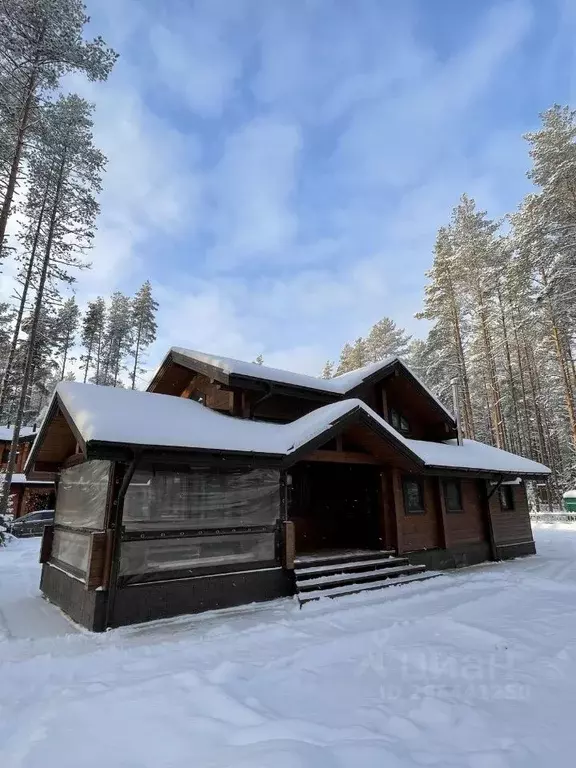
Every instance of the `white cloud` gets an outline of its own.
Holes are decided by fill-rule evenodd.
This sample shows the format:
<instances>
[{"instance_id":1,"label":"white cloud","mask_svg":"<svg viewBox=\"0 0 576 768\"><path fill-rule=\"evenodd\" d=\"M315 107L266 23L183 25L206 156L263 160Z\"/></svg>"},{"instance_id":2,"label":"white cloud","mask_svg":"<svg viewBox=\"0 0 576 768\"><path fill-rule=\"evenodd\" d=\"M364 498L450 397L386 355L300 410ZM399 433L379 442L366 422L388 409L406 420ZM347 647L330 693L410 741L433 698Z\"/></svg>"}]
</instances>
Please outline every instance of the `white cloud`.
<instances>
[{"instance_id":1,"label":"white cloud","mask_svg":"<svg viewBox=\"0 0 576 768\"><path fill-rule=\"evenodd\" d=\"M210 212L207 224L216 242L212 257L224 266L242 260L266 258L288 248L297 235L298 221L291 205L295 186L298 156L301 146L301 133L296 124L271 116L262 116L248 122L227 139L222 157L206 181Z\"/></svg>"}]
</instances>

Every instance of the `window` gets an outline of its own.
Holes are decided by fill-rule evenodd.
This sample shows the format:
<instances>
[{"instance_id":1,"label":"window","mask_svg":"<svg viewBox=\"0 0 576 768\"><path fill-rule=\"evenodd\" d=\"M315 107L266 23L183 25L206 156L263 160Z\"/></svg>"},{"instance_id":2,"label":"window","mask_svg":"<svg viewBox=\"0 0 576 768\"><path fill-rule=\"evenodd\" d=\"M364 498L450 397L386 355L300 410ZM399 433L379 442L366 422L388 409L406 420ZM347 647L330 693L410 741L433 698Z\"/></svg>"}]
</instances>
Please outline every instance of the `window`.
<instances>
[{"instance_id":1,"label":"window","mask_svg":"<svg viewBox=\"0 0 576 768\"><path fill-rule=\"evenodd\" d=\"M419 513L425 513L423 487L421 481L410 478L406 478L403 483L404 501L406 514Z\"/></svg>"},{"instance_id":2,"label":"window","mask_svg":"<svg viewBox=\"0 0 576 768\"><path fill-rule=\"evenodd\" d=\"M403 434L408 434L410 431L410 426L407 420L398 410L394 408L390 408L390 422L394 429L395 429Z\"/></svg>"},{"instance_id":3,"label":"window","mask_svg":"<svg viewBox=\"0 0 576 768\"><path fill-rule=\"evenodd\" d=\"M459 480L446 480L444 483L444 492L446 508L446 512L458 512L463 511L461 484Z\"/></svg>"},{"instance_id":4,"label":"window","mask_svg":"<svg viewBox=\"0 0 576 768\"><path fill-rule=\"evenodd\" d=\"M514 509L514 499L513 488L508 485L501 485L499 489L499 493L500 499L501 509L505 511L509 511Z\"/></svg>"}]
</instances>

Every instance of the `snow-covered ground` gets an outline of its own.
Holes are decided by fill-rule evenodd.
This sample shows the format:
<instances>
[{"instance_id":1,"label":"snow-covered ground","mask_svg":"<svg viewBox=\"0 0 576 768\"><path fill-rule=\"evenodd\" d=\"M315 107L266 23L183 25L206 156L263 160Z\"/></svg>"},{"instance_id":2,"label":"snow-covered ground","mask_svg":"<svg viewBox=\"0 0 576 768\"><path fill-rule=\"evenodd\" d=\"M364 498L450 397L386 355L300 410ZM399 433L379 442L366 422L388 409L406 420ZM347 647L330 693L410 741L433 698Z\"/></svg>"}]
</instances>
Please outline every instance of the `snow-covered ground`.
<instances>
[{"instance_id":1,"label":"snow-covered ground","mask_svg":"<svg viewBox=\"0 0 576 768\"><path fill-rule=\"evenodd\" d=\"M423 766L486 768L564 768L576 764L576 525L537 526L539 556L451 573L429 582L312 604L300 610L290 600L144 625L95 636L79 630L38 596L37 540L17 541L0 552L0 767L14 768L388 768Z\"/></svg>"}]
</instances>

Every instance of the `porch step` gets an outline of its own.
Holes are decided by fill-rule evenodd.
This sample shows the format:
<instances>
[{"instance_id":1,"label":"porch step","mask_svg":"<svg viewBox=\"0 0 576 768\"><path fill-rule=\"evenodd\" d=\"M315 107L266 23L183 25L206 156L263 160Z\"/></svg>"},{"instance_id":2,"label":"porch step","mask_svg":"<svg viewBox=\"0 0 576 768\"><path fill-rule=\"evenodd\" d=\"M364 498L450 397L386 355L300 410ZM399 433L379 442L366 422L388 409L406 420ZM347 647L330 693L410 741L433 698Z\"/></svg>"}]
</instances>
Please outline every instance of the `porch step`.
<instances>
[{"instance_id":1,"label":"porch step","mask_svg":"<svg viewBox=\"0 0 576 768\"><path fill-rule=\"evenodd\" d=\"M411 565L407 557L399 557L389 551L361 551L329 554L320 554L297 558L295 565L296 594L301 604L324 597L332 597L406 583L416 580L423 580L439 574L426 572L426 565Z\"/></svg>"},{"instance_id":2,"label":"porch step","mask_svg":"<svg viewBox=\"0 0 576 768\"><path fill-rule=\"evenodd\" d=\"M381 589L394 586L401 586L409 583L425 581L442 575L443 574L432 572L424 572L416 574L395 578L390 578L377 583L359 584L329 588L319 591L307 593L299 594L298 598L301 605L327 597L332 599L343 596Z\"/></svg>"},{"instance_id":3,"label":"porch step","mask_svg":"<svg viewBox=\"0 0 576 768\"><path fill-rule=\"evenodd\" d=\"M297 566L297 577L300 579L313 579L318 576L333 573L351 573L372 570L389 569L401 566L409 566L409 558L388 556L384 558L361 560L354 560L309 567L303 567Z\"/></svg>"},{"instance_id":4,"label":"porch step","mask_svg":"<svg viewBox=\"0 0 576 768\"><path fill-rule=\"evenodd\" d=\"M308 555L298 556L295 561L296 568L302 568L313 567L351 562L361 562L375 559L379 560L394 557L396 553L392 550L367 550L333 552L332 554L325 554L321 553Z\"/></svg>"}]
</instances>

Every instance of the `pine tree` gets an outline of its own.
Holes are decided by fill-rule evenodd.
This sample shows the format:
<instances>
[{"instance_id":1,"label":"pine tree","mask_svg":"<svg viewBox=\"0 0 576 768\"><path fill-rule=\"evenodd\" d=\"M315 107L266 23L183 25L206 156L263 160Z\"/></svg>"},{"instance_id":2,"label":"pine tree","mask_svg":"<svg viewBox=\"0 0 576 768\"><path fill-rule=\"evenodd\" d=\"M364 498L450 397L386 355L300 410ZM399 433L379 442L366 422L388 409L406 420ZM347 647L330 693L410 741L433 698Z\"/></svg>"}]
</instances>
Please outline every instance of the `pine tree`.
<instances>
[{"instance_id":1,"label":"pine tree","mask_svg":"<svg viewBox=\"0 0 576 768\"><path fill-rule=\"evenodd\" d=\"M132 302L132 346L130 353L134 360L132 371L130 376L132 389L135 389L137 375L144 373L145 369L141 367L142 357L146 350L156 339L157 325L155 320L158 304L152 297L151 283L147 280L138 291ZM264 361L261 354L259 365Z\"/></svg>"},{"instance_id":2,"label":"pine tree","mask_svg":"<svg viewBox=\"0 0 576 768\"><path fill-rule=\"evenodd\" d=\"M74 297L70 297L61 307L56 318L54 331L55 335L57 353L61 360L60 375L61 380L65 379L66 373L66 366L68 362L74 362L74 358L69 358L69 353L74 346L79 326L80 318L80 311Z\"/></svg>"},{"instance_id":3,"label":"pine tree","mask_svg":"<svg viewBox=\"0 0 576 768\"><path fill-rule=\"evenodd\" d=\"M91 41L83 40L83 31L88 20L82 0L4 0L0 5L0 124L2 128L0 135L0 178L2 182L0 201L0 255L4 252L6 229L29 140L37 125L39 105L46 94L57 88L61 77L68 72L82 72L91 80L106 80L117 56L99 37Z\"/></svg>"},{"instance_id":4,"label":"pine tree","mask_svg":"<svg viewBox=\"0 0 576 768\"><path fill-rule=\"evenodd\" d=\"M38 189L49 188L48 203L37 268L37 283L20 394L16 413L13 437L0 505L0 514L5 511L8 501L10 484L17 454L19 433L24 417L34 363L35 348L39 335L41 315L44 309L45 290L51 281L71 282L73 278L68 270L86 265L82 258L93 237L98 207L94 194L100 190L104 157L92 144L92 109L87 102L75 95L59 97L57 102L45 109L38 142L29 160L31 172L27 214L31 221L39 215L37 201L44 196Z\"/></svg>"},{"instance_id":5,"label":"pine tree","mask_svg":"<svg viewBox=\"0 0 576 768\"><path fill-rule=\"evenodd\" d=\"M338 375L355 370L362 367L368 362L367 357L365 340L360 337L351 345L347 342L342 349L336 373Z\"/></svg>"},{"instance_id":6,"label":"pine tree","mask_svg":"<svg viewBox=\"0 0 576 768\"><path fill-rule=\"evenodd\" d=\"M334 373L334 365L332 361L327 361L325 364L321 374L321 378L325 379L329 379L333 377Z\"/></svg>"},{"instance_id":7,"label":"pine tree","mask_svg":"<svg viewBox=\"0 0 576 768\"><path fill-rule=\"evenodd\" d=\"M263 365L264 363L264 359L262 354L260 352L256 358L254 362L259 365Z\"/></svg>"},{"instance_id":8,"label":"pine tree","mask_svg":"<svg viewBox=\"0 0 576 768\"><path fill-rule=\"evenodd\" d=\"M397 327L396 323L388 317L384 317L373 326L365 340L366 362L378 362L390 357L403 357L407 355L411 338L402 328Z\"/></svg>"},{"instance_id":9,"label":"pine tree","mask_svg":"<svg viewBox=\"0 0 576 768\"><path fill-rule=\"evenodd\" d=\"M126 359L131 347L132 321L131 308L131 299L118 291L112 295L107 316L107 323L103 341L102 362L98 376L91 379L94 383L113 386L119 386L121 372L126 369Z\"/></svg>"},{"instance_id":10,"label":"pine tree","mask_svg":"<svg viewBox=\"0 0 576 768\"><path fill-rule=\"evenodd\" d=\"M103 345L106 322L106 305L103 297L98 297L95 301L89 302L82 323L81 342L86 352L79 358L83 364L83 382L87 381L90 369L95 367L95 379L99 381Z\"/></svg>"}]
</instances>

